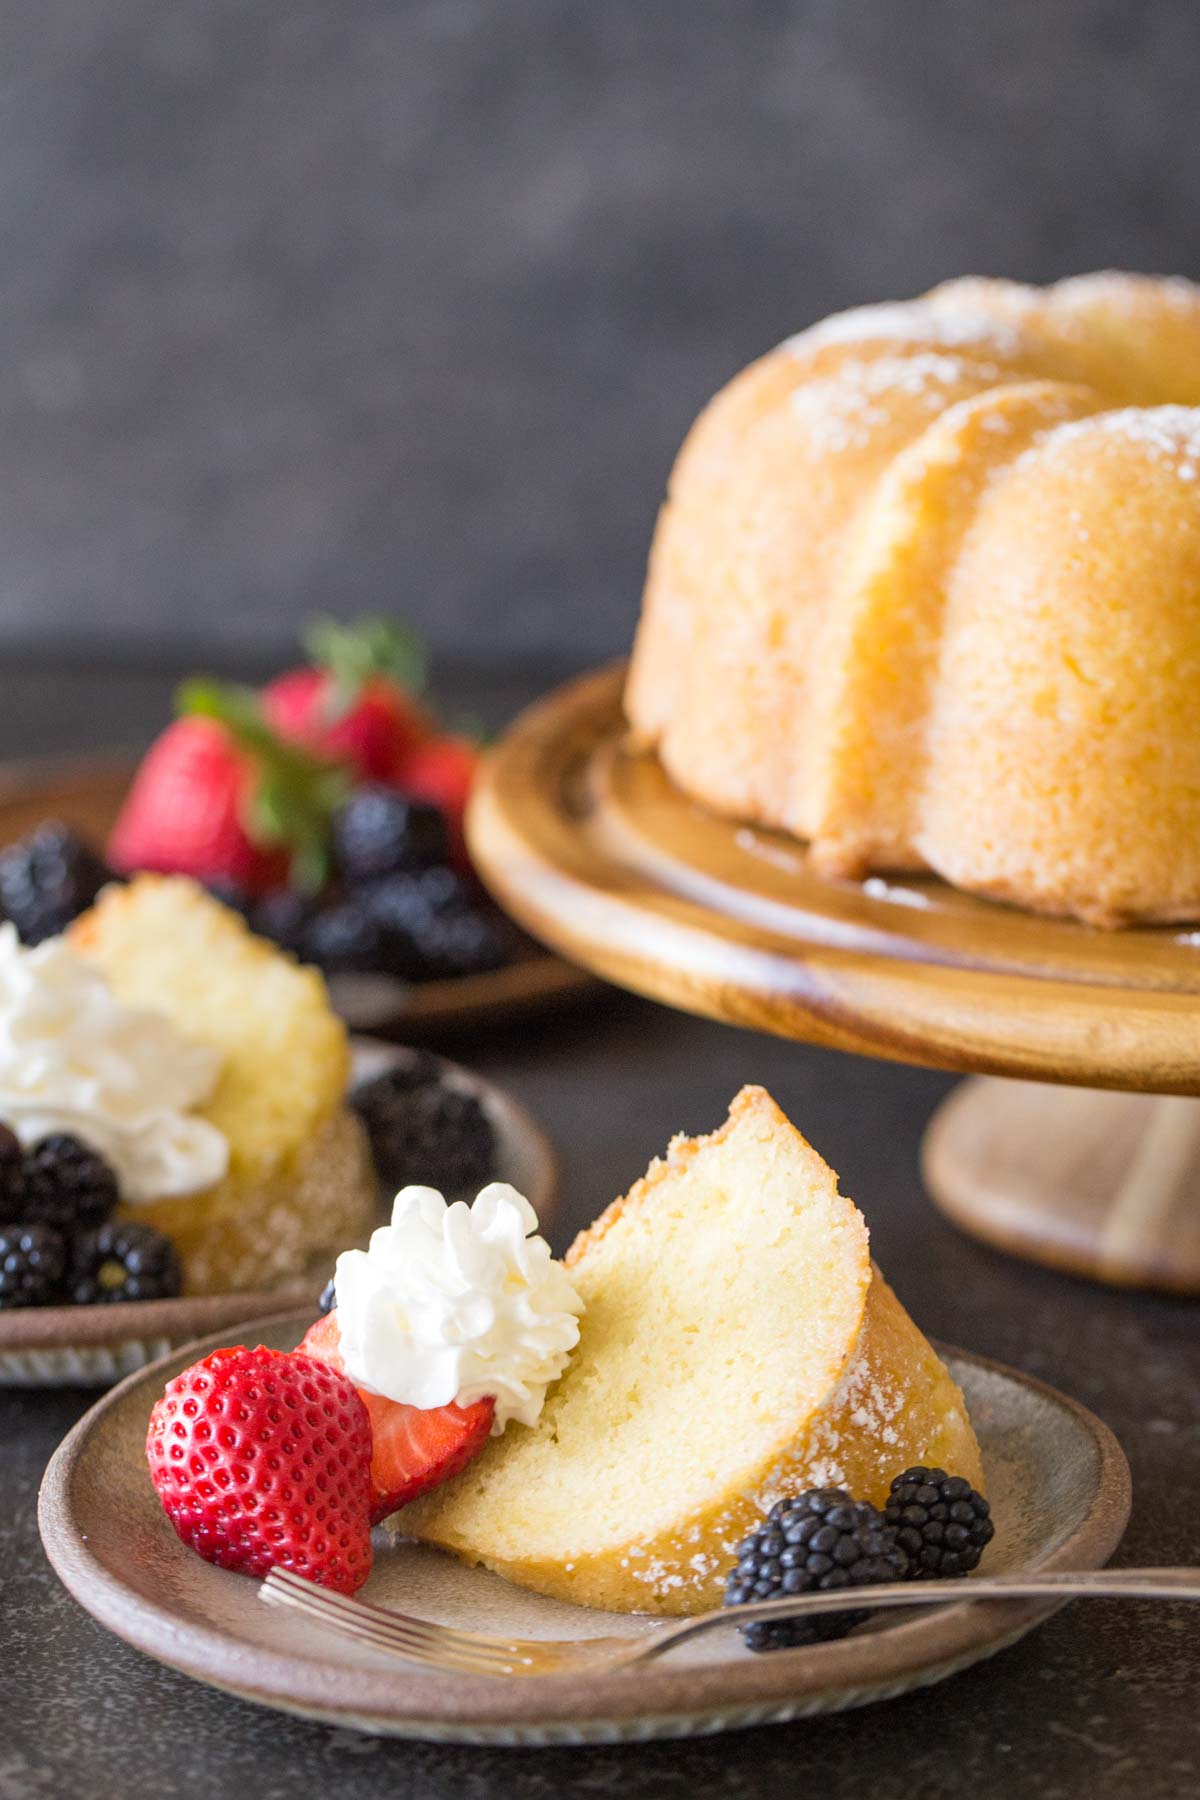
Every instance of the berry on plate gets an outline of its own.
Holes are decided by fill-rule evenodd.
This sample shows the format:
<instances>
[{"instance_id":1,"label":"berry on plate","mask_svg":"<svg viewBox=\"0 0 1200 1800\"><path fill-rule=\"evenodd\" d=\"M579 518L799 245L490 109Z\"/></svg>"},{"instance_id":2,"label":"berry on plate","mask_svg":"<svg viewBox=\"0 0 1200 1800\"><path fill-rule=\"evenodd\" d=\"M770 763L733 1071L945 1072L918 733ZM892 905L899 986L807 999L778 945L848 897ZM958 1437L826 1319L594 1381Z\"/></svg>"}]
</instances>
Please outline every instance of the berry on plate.
<instances>
[{"instance_id":1,"label":"berry on plate","mask_svg":"<svg viewBox=\"0 0 1200 1800\"><path fill-rule=\"evenodd\" d=\"M70 1133L56 1133L40 1140L26 1155L24 1169L24 1200L20 1216L27 1222L44 1224L60 1232L99 1227L111 1216L119 1201L119 1190L115 1172L99 1153Z\"/></svg>"},{"instance_id":2,"label":"berry on plate","mask_svg":"<svg viewBox=\"0 0 1200 1800\"><path fill-rule=\"evenodd\" d=\"M188 874L205 883L225 883L251 897L279 886L290 876L302 886L317 885L327 874L332 816L346 789L343 771L280 739L263 720L256 695L241 688L196 680L184 685L178 699L183 715L162 733L141 763L107 846L111 862L122 872L141 870Z\"/></svg>"},{"instance_id":3,"label":"berry on plate","mask_svg":"<svg viewBox=\"0 0 1200 1800\"><path fill-rule=\"evenodd\" d=\"M490 1397L463 1408L454 1403L439 1408L418 1409L359 1388L371 1424L371 1521L375 1523L460 1472L483 1446L490 1435L495 1407ZM343 1367L336 1309L315 1321L298 1348L301 1355L317 1359L340 1373Z\"/></svg>"},{"instance_id":4,"label":"berry on plate","mask_svg":"<svg viewBox=\"0 0 1200 1800\"><path fill-rule=\"evenodd\" d=\"M398 872L424 869L447 862L450 848L446 824L439 809L382 784L367 784L357 789L341 807L334 821L334 852L338 869L346 883L355 884Z\"/></svg>"},{"instance_id":5,"label":"berry on plate","mask_svg":"<svg viewBox=\"0 0 1200 1800\"><path fill-rule=\"evenodd\" d=\"M72 1245L67 1283L69 1300L74 1304L115 1303L177 1297L182 1288L179 1258L170 1238L146 1224L125 1219L107 1222L97 1229L81 1233Z\"/></svg>"},{"instance_id":6,"label":"berry on plate","mask_svg":"<svg viewBox=\"0 0 1200 1800\"><path fill-rule=\"evenodd\" d=\"M22 942L30 947L65 930L78 914L91 905L102 887L112 879L112 872L75 831L56 821L48 821L0 853L0 915L12 921Z\"/></svg>"},{"instance_id":7,"label":"berry on plate","mask_svg":"<svg viewBox=\"0 0 1200 1800\"><path fill-rule=\"evenodd\" d=\"M951 1476L941 1469L916 1466L893 1479L884 1515L912 1562L914 1577L952 1577L968 1574L978 1565L983 1551L995 1534L988 1501L964 1478Z\"/></svg>"},{"instance_id":8,"label":"berry on plate","mask_svg":"<svg viewBox=\"0 0 1200 1800\"><path fill-rule=\"evenodd\" d=\"M388 780L432 726L414 696L423 679L423 657L416 639L396 623L376 618L349 627L328 619L313 622L303 639L312 664L281 674L262 691L263 712L280 736L327 758L348 764L362 781Z\"/></svg>"},{"instance_id":9,"label":"berry on plate","mask_svg":"<svg viewBox=\"0 0 1200 1800\"><path fill-rule=\"evenodd\" d=\"M878 1585L905 1579L910 1572L909 1560L879 1510L839 1489L815 1489L777 1502L761 1527L737 1547L737 1562L727 1577L725 1605L734 1608L750 1601ZM842 1636L865 1615L860 1611L804 1618L754 1621L741 1629L747 1646L755 1652L799 1646Z\"/></svg>"},{"instance_id":10,"label":"berry on plate","mask_svg":"<svg viewBox=\"0 0 1200 1800\"><path fill-rule=\"evenodd\" d=\"M374 920L384 935L384 967L404 980L441 979L480 973L501 966L509 957L516 937L499 914L479 906L465 880L449 865L407 872L399 872L364 883L353 892L356 905Z\"/></svg>"},{"instance_id":11,"label":"berry on plate","mask_svg":"<svg viewBox=\"0 0 1200 1800\"><path fill-rule=\"evenodd\" d=\"M478 1096L447 1084L435 1063L427 1079L414 1082L412 1070L405 1067L386 1071L355 1086L350 1102L366 1127L374 1161L384 1183L392 1189L415 1183L438 1187L452 1195L476 1191L495 1176L497 1148L495 1130Z\"/></svg>"},{"instance_id":12,"label":"berry on plate","mask_svg":"<svg viewBox=\"0 0 1200 1800\"><path fill-rule=\"evenodd\" d=\"M20 1223L0 1226L0 1310L56 1303L61 1297L61 1287L65 1263L65 1248L59 1234L44 1226Z\"/></svg>"},{"instance_id":13,"label":"berry on plate","mask_svg":"<svg viewBox=\"0 0 1200 1800\"><path fill-rule=\"evenodd\" d=\"M239 1347L218 1350L170 1381L151 1415L145 1450L156 1491L179 1537L208 1562L259 1577L280 1566L341 1593L353 1593L368 1578L372 1557L369 1520L371 1429L366 1410L352 1383L334 1367L302 1355Z\"/></svg>"}]
</instances>

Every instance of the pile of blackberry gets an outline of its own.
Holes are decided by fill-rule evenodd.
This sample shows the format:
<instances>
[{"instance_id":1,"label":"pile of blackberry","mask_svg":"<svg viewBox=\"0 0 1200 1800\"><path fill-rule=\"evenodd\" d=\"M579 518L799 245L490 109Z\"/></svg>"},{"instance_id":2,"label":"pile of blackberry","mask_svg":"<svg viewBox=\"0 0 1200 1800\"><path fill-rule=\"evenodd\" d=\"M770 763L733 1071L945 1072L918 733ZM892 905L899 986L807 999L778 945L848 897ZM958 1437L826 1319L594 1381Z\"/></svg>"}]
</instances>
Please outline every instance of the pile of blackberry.
<instances>
[{"instance_id":1,"label":"pile of blackberry","mask_svg":"<svg viewBox=\"0 0 1200 1800\"><path fill-rule=\"evenodd\" d=\"M513 959L519 936L473 881L455 868L446 823L441 811L379 784L358 788L339 809L333 825L333 879L319 894L309 897L294 889L281 890L253 903L222 892L221 897L238 905L255 931L330 974L383 972L411 982L458 977L490 971Z\"/></svg>"},{"instance_id":2,"label":"pile of blackberry","mask_svg":"<svg viewBox=\"0 0 1200 1800\"><path fill-rule=\"evenodd\" d=\"M145 1224L112 1218L120 1198L116 1177L103 1157L70 1133L45 1137L26 1152L9 1127L0 1124L0 1310L47 1305L111 1303L176 1296L181 1290L181 1271L171 1240Z\"/></svg>"},{"instance_id":3,"label":"pile of blackberry","mask_svg":"<svg viewBox=\"0 0 1200 1800\"><path fill-rule=\"evenodd\" d=\"M882 1584L928 1577L965 1575L974 1568L994 1532L987 1501L964 1478L947 1475L944 1470L915 1467L895 1477L883 1512L842 1489L813 1489L775 1503L763 1525L738 1546L736 1563L727 1576L724 1605L733 1608L755 1601L826 1592L851 1592ZM862 1608L804 1617L756 1620L740 1628L747 1647L756 1652L795 1647L843 1636L870 1613Z\"/></svg>"},{"instance_id":4,"label":"pile of blackberry","mask_svg":"<svg viewBox=\"0 0 1200 1800\"><path fill-rule=\"evenodd\" d=\"M243 914L254 931L330 974L383 972L413 983L489 972L513 960L525 943L519 932L496 908L473 877L456 867L443 812L379 784L358 788L342 805L333 821L333 875L316 895L288 887L257 898L222 880L209 883L214 896ZM65 930L109 882L119 879L78 832L50 820L0 852L0 920L11 921L24 945L31 946Z\"/></svg>"}]
</instances>

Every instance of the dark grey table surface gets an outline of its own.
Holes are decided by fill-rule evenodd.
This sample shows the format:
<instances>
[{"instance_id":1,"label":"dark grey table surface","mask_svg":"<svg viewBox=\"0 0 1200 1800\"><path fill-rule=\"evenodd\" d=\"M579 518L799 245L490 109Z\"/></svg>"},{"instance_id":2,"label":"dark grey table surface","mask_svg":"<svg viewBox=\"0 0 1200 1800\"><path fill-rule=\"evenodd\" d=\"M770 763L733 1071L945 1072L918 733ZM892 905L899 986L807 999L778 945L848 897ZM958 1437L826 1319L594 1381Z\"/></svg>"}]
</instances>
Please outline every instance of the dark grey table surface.
<instances>
[{"instance_id":1,"label":"dark grey table surface","mask_svg":"<svg viewBox=\"0 0 1200 1800\"><path fill-rule=\"evenodd\" d=\"M378 1741L276 1715L219 1695L137 1655L96 1626L61 1589L40 1552L34 1514L39 1477L54 1446L90 1403L85 1391L0 1392L0 1800L52 1800L74 1790L99 1800L253 1794L263 1800L334 1790L341 1800L403 1794L436 1800L575 1795L823 1796L825 1800L911 1800L1187 1796L1200 1790L1200 1657L1195 1619L1183 1608L1092 1602L1060 1613L1026 1641L934 1690L840 1717L705 1740L635 1747L517 1752ZM944 1225L922 1194L915 1165L921 1126L951 1082L937 1075L857 1060L734 1031L615 994L567 1016L468 1036L454 1050L517 1093L550 1128L563 1158L563 1206L552 1235L559 1249L680 1130L710 1129L741 1082L764 1082L834 1166L869 1218L877 1258L924 1329L1046 1378L1096 1410L1118 1433L1134 1469L1134 1516L1116 1561L1128 1564L1200 1562L1200 1365L1196 1307L1081 1284L988 1252ZM28 668L0 670L0 755L139 742L163 713L169 677ZM460 676L448 687L469 706L498 717L546 680L546 671L528 671L500 684Z\"/></svg>"}]
</instances>

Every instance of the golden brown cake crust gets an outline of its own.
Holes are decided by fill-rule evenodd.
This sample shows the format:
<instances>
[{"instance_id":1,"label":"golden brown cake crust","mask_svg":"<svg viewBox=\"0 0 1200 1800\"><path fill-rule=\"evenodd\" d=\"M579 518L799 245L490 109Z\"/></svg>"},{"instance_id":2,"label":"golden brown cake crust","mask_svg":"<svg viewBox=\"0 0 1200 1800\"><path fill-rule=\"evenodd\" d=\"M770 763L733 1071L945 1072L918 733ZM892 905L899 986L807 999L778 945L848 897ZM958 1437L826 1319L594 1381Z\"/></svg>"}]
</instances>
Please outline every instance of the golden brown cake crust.
<instances>
[{"instance_id":1,"label":"golden brown cake crust","mask_svg":"<svg viewBox=\"0 0 1200 1800\"><path fill-rule=\"evenodd\" d=\"M953 281L917 301L859 309L822 322L749 367L704 409L681 449L657 527L625 701L638 741L656 748L676 784L712 808L807 838L819 866L836 875L925 868L968 890L1102 925L1198 918L1200 910L1200 385L1200 289L1187 282L1107 273L1037 289L999 281Z\"/></svg>"}]
</instances>

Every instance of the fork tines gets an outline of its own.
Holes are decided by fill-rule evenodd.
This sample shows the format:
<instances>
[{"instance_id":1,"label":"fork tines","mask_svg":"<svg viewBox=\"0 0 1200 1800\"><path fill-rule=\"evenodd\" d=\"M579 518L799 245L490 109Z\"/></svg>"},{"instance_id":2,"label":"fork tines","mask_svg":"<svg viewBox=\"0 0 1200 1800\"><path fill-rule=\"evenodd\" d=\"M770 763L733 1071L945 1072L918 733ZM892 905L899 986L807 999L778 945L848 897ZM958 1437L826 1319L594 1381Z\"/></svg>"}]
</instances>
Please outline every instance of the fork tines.
<instances>
[{"instance_id":1,"label":"fork tines","mask_svg":"<svg viewBox=\"0 0 1200 1800\"><path fill-rule=\"evenodd\" d=\"M273 1568L260 1589L260 1598L271 1606L292 1610L334 1626L343 1634L391 1654L399 1654L415 1662L465 1673L503 1676L517 1673L529 1659L515 1645L400 1614L330 1591L290 1570Z\"/></svg>"}]
</instances>

